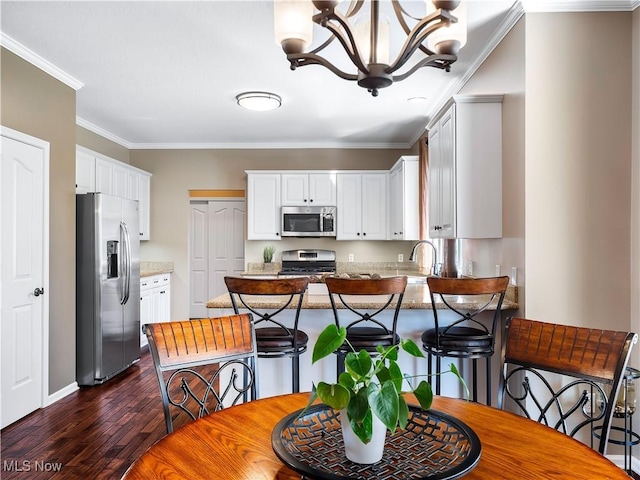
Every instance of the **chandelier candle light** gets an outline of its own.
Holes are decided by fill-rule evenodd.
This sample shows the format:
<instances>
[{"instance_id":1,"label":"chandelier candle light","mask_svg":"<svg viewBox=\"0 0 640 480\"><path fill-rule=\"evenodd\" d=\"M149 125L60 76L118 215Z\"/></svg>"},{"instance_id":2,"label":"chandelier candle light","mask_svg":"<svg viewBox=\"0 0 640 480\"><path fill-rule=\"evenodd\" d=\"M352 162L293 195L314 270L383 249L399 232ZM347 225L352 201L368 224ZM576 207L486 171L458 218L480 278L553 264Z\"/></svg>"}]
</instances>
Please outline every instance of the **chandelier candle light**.
<instances>
[{"instance_id":1,"label":"chandelier candle light","mask_svg":"<svg viewBox=\"0 0 640 480\"><path fill-rule=\"evenodd\" d=\"M281 45L293 70L298 67L315 64L322 65L343 79L355 81L374 96L378 96L378 90L405 79L424 66L430 66L448 71L457 58L458 51L466 42L466 4L461 0L428 0L418 3L425 5L424 12L425 16L420 18L410 15L398 0L389 0L398 22L407 37L395 59L390 63L390 22L380 15L380 0L351 0L344 14L337 9L340 2L336 0L274 0L274 21L276 42ZM347 73L318 54L326 47L336 39L339 41L358 73ZM323 44L308 52L304 51L312 42L314 22L330 31L331 35ZM412 57L419 49L422 56L400 73L396 74ZM356 17L366 3L370 3L370 14Z\"/></svg>"}]
</instances>

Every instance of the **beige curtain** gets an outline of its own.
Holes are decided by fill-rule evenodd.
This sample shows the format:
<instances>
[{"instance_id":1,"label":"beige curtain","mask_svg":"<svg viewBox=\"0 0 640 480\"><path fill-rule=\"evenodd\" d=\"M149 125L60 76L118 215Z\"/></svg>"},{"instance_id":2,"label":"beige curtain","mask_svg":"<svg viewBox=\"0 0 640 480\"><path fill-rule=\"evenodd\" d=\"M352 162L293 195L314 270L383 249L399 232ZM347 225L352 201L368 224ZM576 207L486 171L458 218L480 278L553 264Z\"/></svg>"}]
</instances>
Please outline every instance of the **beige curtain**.
<instances>
[{"instance_id":1,"label":"beige curtain","mask_svg":"<svg viewBox=\"0 0 640 480\"><path fill-rule=\"evenodd\" d=\"M426 135L419 140L419 220L420 222L419 227L420 239L429 239L428 209L428 137ZM418 248L418 256L417 258L420 269L431 263L431 255L430 248Z\"/></svg>"}]
</instances>

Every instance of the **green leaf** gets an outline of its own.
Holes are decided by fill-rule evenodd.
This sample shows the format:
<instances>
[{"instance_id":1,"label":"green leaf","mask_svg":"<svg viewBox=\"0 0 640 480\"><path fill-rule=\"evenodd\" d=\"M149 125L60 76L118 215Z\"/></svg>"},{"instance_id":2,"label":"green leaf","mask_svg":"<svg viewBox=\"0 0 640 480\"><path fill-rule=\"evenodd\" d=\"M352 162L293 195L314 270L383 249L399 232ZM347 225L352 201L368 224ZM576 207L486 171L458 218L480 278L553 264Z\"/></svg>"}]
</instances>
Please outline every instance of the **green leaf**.
<instances>
[{"instance_id":1,"label":"green leaf","mask_svg":"<svg viewBox=\"0 0 640 480\"><path fill-rule=\"evenodd\" d=\"M355 388L356 383L351 375L347 372L342 372L339 378L338 383L346 388L351 390Z\"/></svg>"},{"instance_id":2,"label":"green leaf","mask_svg":"<svg viewBox=\"0 0 640 480\"><path fill-rule=\"evenodd\" d=\"M372 437L373 423L373 419L371 410L367 410L366 414L363 420L360 422L350 419L350 424L353 431L356 435L362 442L366 444L370 442Z\"/></svg>"},{"instance_id":3,"label":"green leaf","mask_svg":"<svg viewBox=\"0 0 640 480\"><path fill-rule=\"evenodd\" d=\"M374 384L370 384L368 396L369 404L373 412L384 424L389 430L393 432L398 422L399 410L399 396L397 391L393 382L387 382L380 387Z\"/></svg>"},{"instance_id":4,"label":"green leaf","mask_svg":"<svg viewBox=\"0 0 640 480\"><path fill-rule=\"evenodd\" d=\"M308 403L300 413L298 416L298 418L302 416L318 397L316 388L315 384L312 383L312 388Z\"/></svg>"},{"instance_id":5,"label":"green leaf","mask_svg":"<svg viewBox=\"0 0 640 480\"><path fill-rule=\"evenodd\" d=\"M340 329L334 324L330 324L321 332L314 346L312 357L312 363L313 363L335 352L345 341L347 333L345 327L340 327Z\"/></svg>"},{"instance_id":6,"label":"green leaf","mask_svg":"<svg viewBox=\"0 0 640 480\"><path fill-rule=\"evenodd\" d=\"M401 345L404 350L408 353L415 357L424 358L424 355L422 351L416 344L413 340L409 339L401 340Z\"/></svg>"},{"instance_id":7,"label":"green leaf","mask_svg":"<svg viewBox=\"0 0 640 480\"><path fill-rule=\"evenodd\" d=\"M321 400L328 405L336 410L340 410L344 408L348 405L351 396L349 390L341 385L337 384L328 384L324 382L320 382L317 387L317 393Z\"/></svg>"},{"instance_id":8,"label":"green leaf","mask_svg":"<svg viewBox=\"0 0 640 480\"><path fill-rule=\"evenodd\" d=\"M419 384L413 392L418 400L423 410L426 410L430 408L433 400L433 394L431 386L429 383L423 380Z\"/></svg>"},{"instance_id":9,"label":"green leaf","mask_svg":"<svg viewBox=\"0 0 640 480\"><path fill-rule=\"evenodd\" d=\"M398 419L399 425L401 429L405 429L407 425L408 421L409 413L409 409L406 402L402 396L399 396L399 415Z\"/></svg>"},{"instance_id":10,"label":"green leaf","mask_svg":"<svg viewBox=\"0 0 640 480\"><path fill-rule=\"evenodd\" d=\"M390 379L394 382L397 392L401 392L402 388L403 380L403 375L401 370L399 366L396 362L391 362L389 366Z\"/></svg>"},{"instance_id":11,"label":"green leaf","mask_svg":"<svg viewBox=\"0 0 640 480\"><path fill-rule=\"evenodd\" d=\"M356 395L352 395L348 405L347 406L347 410L349 418L357 422L361 422L365 419L367 412L370 411L368 402L367 393L366 389L361 389Z\"/></svg>"},{"instance_id":12,"label":"green leaf","mask_svg":"<svg viewBox=\"0 0 640 480\"><path fill-rule=\"evenodd\" d=\"M388 346L385 350L385 357L390 360L395 361L397 361L398 357L398 349L396 345Z\"/></svg>"},{"instance_id":13,"label":"green leaf","mask_svg":"<svg viewBox=\"0 0 640 480\"><path fill-rule=\"evenodd\" d=\"M393 380L392 379L391 374L389 370L390 369L383 365L376 368L376 376L378 380L381 385L385 383L384 382Z\"/></svg>"},{"instance_id":14,"label":"green leaf","mask_svg":"<svg viewBox=\"0 0 640 480\"><path fill-rule=\"evenodd\" d=\"M345 361L345 369L356 379L367 376L370 372L373 364L370 354L366 350L362 350L357 354L351 352L347 354Z\"/></svg>"},{"instance_id":15,"label":"green leaf","mask_svg":"<svg viewBox=\"0 0 640 480\"><path fill-rule=\"evenodd\" d=\"M463 387L466 401L467 400L469 400L470 396L470 392L468 387L465 381L460 374L458 370L454 364L450 364L450 369L457 377L461 383Z\"/></svg>"}]
</instances>

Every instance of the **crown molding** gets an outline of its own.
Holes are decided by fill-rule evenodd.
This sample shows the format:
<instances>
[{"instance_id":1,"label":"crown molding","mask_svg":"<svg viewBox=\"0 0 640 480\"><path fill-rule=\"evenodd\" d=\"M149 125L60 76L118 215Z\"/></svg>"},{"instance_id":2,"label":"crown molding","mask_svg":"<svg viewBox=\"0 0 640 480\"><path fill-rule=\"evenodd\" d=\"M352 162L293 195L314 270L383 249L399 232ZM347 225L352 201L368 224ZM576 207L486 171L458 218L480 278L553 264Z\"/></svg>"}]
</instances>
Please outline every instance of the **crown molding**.
<instances>
[{"instance_id":1,"label":"crown molding","mask_svg":"<svg viewBox=\"0 0 640 480\"><path fill-rule=\"evenodd\" d=\"M54 65L42 57L4 33L0 31L0 45L60 81L76 91L84 87L83 83Z\"/></svg>"},{"instance_id":2,"label":"crown molding","mask_svg":"<svg viewBox=\"0 0 640 480\"><path fill-rule=\"evenodd\" d=\"M144 143L131 144L130 150L191 150L195 149L212 150L221 150L225 149L232 150L275 149L344 149L408 149L413 143L407 144L403 143L385 144L381 143L377 144L373 143L353 143L345 144L338 141L329 142L265 143L254 144L234 143Z\"/></svg>"},{"instance_id":3,"label":"crown molding","mask_svg":"<svg viewBox=\"0 0 640 480\"><path fill-rule=\"evenodd\" d=\"M535 13L550 12L558 13L563 12L593 12L616 11L632 11L640 5L640 0L565 0L561 1L557 0L521 0L521 3L526 13L537 12Z\"/></svg>"},{"instance_id":4,"label":"crown molding","mask_svg":"<svg viewBox=\"0 0 640 480\"><path fill-rule=\"evenodd\" d=\"M125 140L102 128L85 120L80 117L76 116L76 125L84 128L94 133L118 144L128 149L134 148L132 143Z\"/></svg>"}]
</instances>

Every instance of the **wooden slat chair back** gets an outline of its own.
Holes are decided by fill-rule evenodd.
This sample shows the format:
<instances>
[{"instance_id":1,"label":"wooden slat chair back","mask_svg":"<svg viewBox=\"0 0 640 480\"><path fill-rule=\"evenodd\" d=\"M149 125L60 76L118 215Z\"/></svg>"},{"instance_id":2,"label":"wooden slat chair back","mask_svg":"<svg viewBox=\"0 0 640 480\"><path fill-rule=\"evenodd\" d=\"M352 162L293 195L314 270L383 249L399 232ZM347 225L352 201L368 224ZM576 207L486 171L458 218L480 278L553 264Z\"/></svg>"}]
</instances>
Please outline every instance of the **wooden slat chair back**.
<instances>
[{"instance_id":1,"label":"wooden slat chair back","mask_svg":"<svg viewBox=\"0 0 640 480\"><path fill-rule=\"evenodd\" d=\"M256 345L254 328L251 314L244 314L191 320L145 324L143 328L147 337L161 392L167 433L174 431L174 422L179 416L182 422L185 416L192 420L242 401L257 399L256 383Z\"/></svg>"},{"instance_id":2,"label":"wooden slat chair back","mask_svg":"<svg viewBox=\"0 0 640 480\"><path fill-rule=\"evenodd\" d=\"M347 339L357 351L364 349L374 354L378 346L388 346L398 344L400 340L397 331L397 325L407 283L407 276L398 276L381 278L352 278L330 277L325 278L335 322L338 327L344 326L347 330ZM344 360L350 349L346 343L335 352L338 356L337 367L337 377L344 371ZM385 322L380 318L385 310L392 310L392 322ZM378 308L371 308L371 304L378 304ZM340 302L344 308L339 308Z\"/></svg>"},{"instance_id":3,"label":"wooden slat chair back","mask_svg":"<svg viewBox=\"0 0 640 480\"><path fill-rule=\"evenodd\" d=\"M253 314L256 331L258 357L269 358L290 357L292 361L292 392L299 393L299 358L307 349L309 338L307 334L299 328L299 323L303 299L309 283L309 277L302 277L267 279L235 277L228 276L224 278L231 300L234 312L239 314L243 308ZM267 308L259 308L252 298L262 297L262 303L267 296L279 297ZM292 317L286 319L283 313L289 311L295 312Z\"/></svg>"},{"instance_id":4,"label":"wooden slat chair back","mask_svg":"<svg viewBox=\"0 0 640 480\"><path fill-rule=\"evenodd\" d=\"M434 325L423 332L422 337L423 348L428 354L428 375L433 376L432 365L434 356L436 361L436 395L441 393L441 358L448 357L470 359L472 363L472 400L478 401L478 385L477 360L484 358L486 362L486 404L491 405L492 388L491 383L491 360L495 350L495 334L501 318L501 310L509 280L507 276L482 278L457 278L431 277L427 279L432 306ZM473 307L463 309L455 306L450 297L455 296L456 303L460 302L460 296L467 297ZM490 306L493 310L491 321L484 321L479 318ZM440 312L445 312L454 319L444 322L440 317ZM448 310L440 310L438 303L443 303Z\"/></svg>"},{"instance_id":5,"label":"wooden slat chair back","mask_svg":"<svg viewBox=\"0 0 640 480\"><path fill-rule=\"evenodd\" d=\"M549 323L521 318L508 318L506 325L502 351L503 372L500 385L499 407L504 408L506 398L511 399L523 415L583 441L604 455L607 447L614 410L632 347L639 337L634 333L597 329Z\"/></svg>"}]
</instances>

